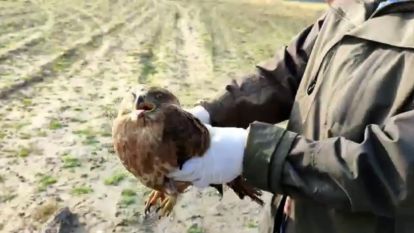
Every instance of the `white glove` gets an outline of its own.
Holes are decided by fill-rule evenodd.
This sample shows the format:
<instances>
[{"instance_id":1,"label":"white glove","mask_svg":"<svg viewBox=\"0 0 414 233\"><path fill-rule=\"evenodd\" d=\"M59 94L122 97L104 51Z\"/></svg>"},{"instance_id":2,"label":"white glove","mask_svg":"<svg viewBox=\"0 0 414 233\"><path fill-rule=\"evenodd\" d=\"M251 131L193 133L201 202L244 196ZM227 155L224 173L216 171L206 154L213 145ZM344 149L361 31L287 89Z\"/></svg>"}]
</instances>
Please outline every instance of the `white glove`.
<instances>
[{"instance_id":1,"label":"white glove","mask_svg":"<svg viewBox=\"0 0 414 233\"><path fill-rule=\"evenodd\" d=\"M197 106L191 109L185 110L190 113L199 119L202 123L207 124L211 124L210 120L210 116L207 110L203 107L199 105L197 105Z\"/></svg>"},{"instance_id":2,"label":"white glove","mask_svg":"<svg viewBox=\"0 0 414 233\"><path fill-rule=\"evenodd\" d=\"M182 168L182 170L178 169L169 174L169 178L178 181L185 181L193 183L194 186L201 188L207 187L211 184L221 184L230 182L242 174L242 167L245 145L247 140L248 130L242 128L214 127L206 125L210 133L211 143L209 148L203 156L199 157L195 157L185 162Z\"/></svg>"}]
</instances>

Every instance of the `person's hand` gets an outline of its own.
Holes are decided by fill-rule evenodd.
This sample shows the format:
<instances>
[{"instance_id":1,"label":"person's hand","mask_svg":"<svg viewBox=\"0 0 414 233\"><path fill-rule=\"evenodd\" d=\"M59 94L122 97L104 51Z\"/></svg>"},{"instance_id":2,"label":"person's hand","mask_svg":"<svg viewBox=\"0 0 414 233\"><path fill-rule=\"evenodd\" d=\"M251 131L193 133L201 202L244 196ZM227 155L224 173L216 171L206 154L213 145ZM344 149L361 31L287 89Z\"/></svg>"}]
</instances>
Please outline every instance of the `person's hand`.
<instances>
[{"instance_id":1,"label":"person's hand","mask_svg":"<svg viewBox=\"0 0 414 233\"><path fill-rule=\"evenodd\" d=\"M191 182L195 187L204 188L212 184L224 184L232 181L242 173L242 167L244 151L248 133L248 130L241 128L231 128L213 127L209 125L206 125L209 131L211 140L210 146L206 153L200 157L195 157L185 162L181 170L178 169L169 174L169 178L178 181L186 181Z\"/></svg>"},{"instance_id":2,"label":"person's hand","mask_svg":"<svg viewBox=\"0 0 414 233\"><path fill-rule=\"evenodd\" d=\"M198 105L190 109L186 109L186 111L190 113L200 120L202 123L207 124L211 124L210 120L210 116L208 112L205 108L200 105Z\"/></svg>"}]
</instances>

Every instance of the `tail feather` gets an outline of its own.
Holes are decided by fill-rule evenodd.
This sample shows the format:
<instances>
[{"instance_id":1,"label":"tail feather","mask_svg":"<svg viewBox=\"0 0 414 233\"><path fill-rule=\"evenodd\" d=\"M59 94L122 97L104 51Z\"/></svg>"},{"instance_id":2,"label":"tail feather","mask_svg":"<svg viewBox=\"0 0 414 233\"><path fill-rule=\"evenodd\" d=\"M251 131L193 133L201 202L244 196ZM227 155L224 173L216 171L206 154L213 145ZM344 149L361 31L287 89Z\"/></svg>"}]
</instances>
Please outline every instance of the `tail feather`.
<instances>
[{"instance_id":1,"label":"tail feather","mask_svg":"<svg viewBox=\"0 0 414 233\"><path fill-rule=\"evenodd\" d=\"M263 207L264 203L261 199L262 192L258 189L250 185L240 176L231 182L227 184L239 197L240 199L244 199L245 196L249 196L251 199Z\"/></svg>"}]
</instances>

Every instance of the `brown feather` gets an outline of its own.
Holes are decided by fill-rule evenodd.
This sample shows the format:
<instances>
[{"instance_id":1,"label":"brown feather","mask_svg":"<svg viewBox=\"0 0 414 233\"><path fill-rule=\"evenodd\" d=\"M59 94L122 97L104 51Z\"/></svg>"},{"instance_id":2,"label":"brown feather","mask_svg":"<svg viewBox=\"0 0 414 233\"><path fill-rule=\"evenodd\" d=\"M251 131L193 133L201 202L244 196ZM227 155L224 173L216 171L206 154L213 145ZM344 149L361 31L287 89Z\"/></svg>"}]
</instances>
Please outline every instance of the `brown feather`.
<instances>
[{"instance_id":1,"label":"brown feather","mask_svg":"<svg viewBox=\"0 0 414 233\"><path fill-rule=\"evenodd\" d=\"M139 108L141 105L144 109L150 106L157 106L154 110L149 111L140 118L129 114L122 108L113 123L112 133L114 148L118 156L126 169L139 179L141 183L150 188L167 193L170 181L166 176L174 170L181 167L190 158L203 155L210 146L210 137L208 129L195 117L191 114L181 109L178 99L170 92L164 89L158 88L150 88L145 97L149 103L136 102L133 107ZM257 189L248 185L242 177L239 177L228 184L238 195L242 199L246 196L250 197L259 204L264 204L260 198L261 192ZM174 181L176 192L180 193L184 192L191 183ZM211 185L222 195L223 191L222 185Z\"/></svg>"},{"instance_id":2,"label":"brown feather","mask_svg":"<svg viewBox=\"0 0 414 233\"><path fill-rule=\"evenodd\" d=\"M186 161L192 157L198 156L202 156L206 152L209 147L210 143L210 138L208 130L198 119L191 114L183 110L175 105L167 105L161 107L166 115L164 131L163 137L163 141L172 141L175 145L177 150L176 154L179 167L181 168Z\"/></svg>"},{"instance_id":3,"label":"brown feather","mask_svg":"<svg viewBox=\"0 0 414 233\"><path fill-rule=\"evenodd\" d=\"M251 199L263 207L264 203L260 198L262 194L262 192L258 189L248 184L246 180L240 176L231 182L227 184L239 197L240 199L244 199L245 196L249 196Z\"/></svg>"},{"instance_id":4,"label":"brown feather","mask_svg":"<svg viewBox=\"0 0 414 233\"><path fill-rule=\"evenodd\" d=\"M164 192L165 176L177 167L177 163L175 157L175 145L171 142L162 142L163 126L163 117L150 123L143 127L129 115L125 115L115 119L113 127L113 138L115 150L126 169L139 179L141 183L150 188Z\"/></svg>"}]
</instances>

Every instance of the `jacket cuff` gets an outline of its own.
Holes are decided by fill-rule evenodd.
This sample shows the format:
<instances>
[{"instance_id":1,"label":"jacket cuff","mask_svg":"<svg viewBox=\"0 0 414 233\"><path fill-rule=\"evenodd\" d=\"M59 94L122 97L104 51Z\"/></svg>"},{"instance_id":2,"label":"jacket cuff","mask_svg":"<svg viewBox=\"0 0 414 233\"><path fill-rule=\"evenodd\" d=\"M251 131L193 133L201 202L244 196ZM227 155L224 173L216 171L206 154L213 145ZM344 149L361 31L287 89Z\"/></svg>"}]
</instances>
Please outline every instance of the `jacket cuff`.
<instances>
[{"instance_id":1,"label":"jacket cuff","mask_svg":"<svg viewBox=\"0 0 414 233\"><path fill-rule=\"evenodd\" d=\"M297 134L286 130L275 125L257 122L255 122L250 125L250 129L245 150L243 162L243 177L252 185L260 189L274 193L281 193L280 182L284 163L290 151L292 145L297 135Z\"/></svg>"}]
</instances>

